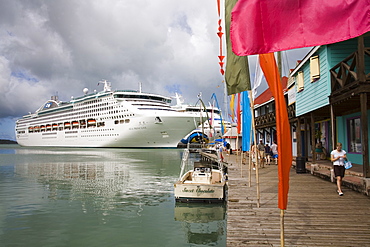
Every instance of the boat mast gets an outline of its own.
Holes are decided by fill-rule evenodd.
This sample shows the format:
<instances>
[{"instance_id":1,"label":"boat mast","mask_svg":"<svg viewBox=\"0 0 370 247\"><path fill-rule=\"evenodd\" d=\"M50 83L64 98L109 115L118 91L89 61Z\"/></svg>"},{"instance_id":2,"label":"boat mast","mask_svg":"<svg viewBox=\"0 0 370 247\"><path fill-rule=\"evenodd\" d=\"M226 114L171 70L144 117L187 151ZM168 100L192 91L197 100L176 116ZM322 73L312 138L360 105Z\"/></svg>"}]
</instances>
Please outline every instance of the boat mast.
<instances>
[{"instance_id":1,"label":"boat mast","mask_svg":"<svg viewBox=\"0 0 370 247\"><path fill-rule=\"evenodd\" d=\"M224 80L224 106L226 117L224 114L224 118L225 120L228 116L228 102L227 98L228 100L227 86ZM222 134L224 134L223 132Z\"/></svg>"}]
</instances>

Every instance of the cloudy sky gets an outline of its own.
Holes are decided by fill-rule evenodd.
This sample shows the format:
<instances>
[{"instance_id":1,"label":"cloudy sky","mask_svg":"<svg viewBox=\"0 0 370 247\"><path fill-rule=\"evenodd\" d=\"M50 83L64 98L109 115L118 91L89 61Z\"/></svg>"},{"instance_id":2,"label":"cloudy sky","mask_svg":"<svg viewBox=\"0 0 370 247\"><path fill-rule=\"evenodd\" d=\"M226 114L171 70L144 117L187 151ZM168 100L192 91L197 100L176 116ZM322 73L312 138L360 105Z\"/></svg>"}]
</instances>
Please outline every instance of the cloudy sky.
<instances>
[{"instance_id":1,"label":"cloudy sky","mask_svg":"<svg viewBox=\"0 0 370 247\"><path fill-rule=\"evenodd\" d=\"M73 96L81 96L83 88L87 87L90 91L103 89L96 84L103 79L110 81L113 89L138 89L141 82L143 91L172 96L177 92L183 95L185 102L194 104L197 100L197 93L202 92L203 101L208 101L213 93L223 102L223 78L219 72L218 56L219 50L217 0L137 0L133 1L123 0L92 0L86 1L64 0L42 1L0 0L0 139L10 139L15 140L14 127L16 119L29 112L33 112L53 95L57 94L61 100L68 101ZM296 59L302 59L307 52L307 49L287 52L287 67L294 68ZM251 74L253 78L255 59L252 55L250 59Z\"/></svg>"}]
</instances>

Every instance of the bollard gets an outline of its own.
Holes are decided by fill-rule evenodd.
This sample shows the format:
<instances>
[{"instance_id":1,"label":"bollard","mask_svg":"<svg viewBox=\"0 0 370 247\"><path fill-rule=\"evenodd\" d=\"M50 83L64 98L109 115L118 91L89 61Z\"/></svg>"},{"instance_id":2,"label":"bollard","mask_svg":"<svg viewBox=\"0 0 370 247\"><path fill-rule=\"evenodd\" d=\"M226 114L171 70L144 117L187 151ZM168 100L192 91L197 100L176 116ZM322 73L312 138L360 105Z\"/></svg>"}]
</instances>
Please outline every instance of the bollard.
<instances>
[{"instance_id":1,"label":"bollard","mask_svg":"<svg viewBox=\"0 0 370 247\"><path fill-rule=\"evenodd\" d=\"M306 173L305 161L305 157L296 157L296 172L297 174L302 173Z\"/></svg>"}]
</instances>

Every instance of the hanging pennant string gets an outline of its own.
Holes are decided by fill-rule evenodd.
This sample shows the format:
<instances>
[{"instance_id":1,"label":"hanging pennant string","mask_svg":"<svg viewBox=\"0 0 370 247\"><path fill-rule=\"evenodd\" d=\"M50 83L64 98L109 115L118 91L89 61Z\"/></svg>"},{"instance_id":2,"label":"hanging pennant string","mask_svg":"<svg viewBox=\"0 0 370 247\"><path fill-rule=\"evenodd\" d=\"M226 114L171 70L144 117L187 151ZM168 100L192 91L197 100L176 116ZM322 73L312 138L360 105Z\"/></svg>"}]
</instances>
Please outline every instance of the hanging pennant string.
<instances>
[{"instance_id":1,"label":"hanging pennant string","mask_svg":"<svg viewBox=\"0 0 370 247\"><path fill-rule=\"evenodd\" d=\"M225 57L222 52L222 37L224 33L222 31L221 21L220 10L220 0L217 0L218 14L219 17L218 24L219 25L217 35L219 36L220 42L220 55L217 57L219 58L220 72L223 76L225 72L223 68L224 64L223 60Z\"/></svg>"},{"instance_id":2,"label":"hanging pennant string","mask_svg":"<svg viewBox=\"0 0 370 247\"><path fill-rule=\"evenodd\" d=\"M220 0L217 0L218 11L218 15L220 18Z\"/></svg>"}]
</instances>

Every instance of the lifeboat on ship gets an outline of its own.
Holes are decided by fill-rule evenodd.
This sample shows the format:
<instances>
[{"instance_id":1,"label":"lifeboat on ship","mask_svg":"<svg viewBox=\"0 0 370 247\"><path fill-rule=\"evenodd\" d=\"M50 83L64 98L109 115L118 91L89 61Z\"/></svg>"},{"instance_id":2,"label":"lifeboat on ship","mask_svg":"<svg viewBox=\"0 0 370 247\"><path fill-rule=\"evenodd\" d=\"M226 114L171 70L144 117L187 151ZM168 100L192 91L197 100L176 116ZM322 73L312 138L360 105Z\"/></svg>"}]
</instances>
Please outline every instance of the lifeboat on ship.
<instances>
[{"instance_id":1,"label":"lifeboat on ship","mask_svg":"<svg viewBox=\"0 0 370 247\"><path fill-rule=\"evenodd\" d=\"M32 126L28 128L28 132L31 133L32 133L34 128Z\"/></svg>"},{"instance_id":2,"label":"lifeboat on ship","mask_svg":"<svg viewBox=\"0 0 370 247\"><path fill-rule=\"evenodd\" d=\"M96 120L94 119L91 119L87 120L87 126L96 126Z\"/></svg>"},{"instance_id":3,"label":"lifeboat on ship","mask_svg":"<svg viewBox=\"0 0 370 247\"><path fill-rule=\"evenodd\" d=\"M73 121L72 124L72 128L78 128L79 126L79 122L77 121Z\"/></svg>"},{"instance_id":4,"label":"lifeboat on ship","mask_svg":"<svg viewBox=\"0 0 370 247\"><path fill-rule=\"evenodd\" d=\"M51 130L52 126L49 124L47 125L46 126L46 130Z\"/></svg>"},{"instance_id":5,"label":"lifeboat on ship","mask_svg":"<svg viewBox=\"0 0 370 247\"><path fill-rule=\"evenodd\" d=\"M64 128L67 129L69 129L71 127L71 123L69 122L65 122L64 124Z\"/></svg>"}]
</instances>

